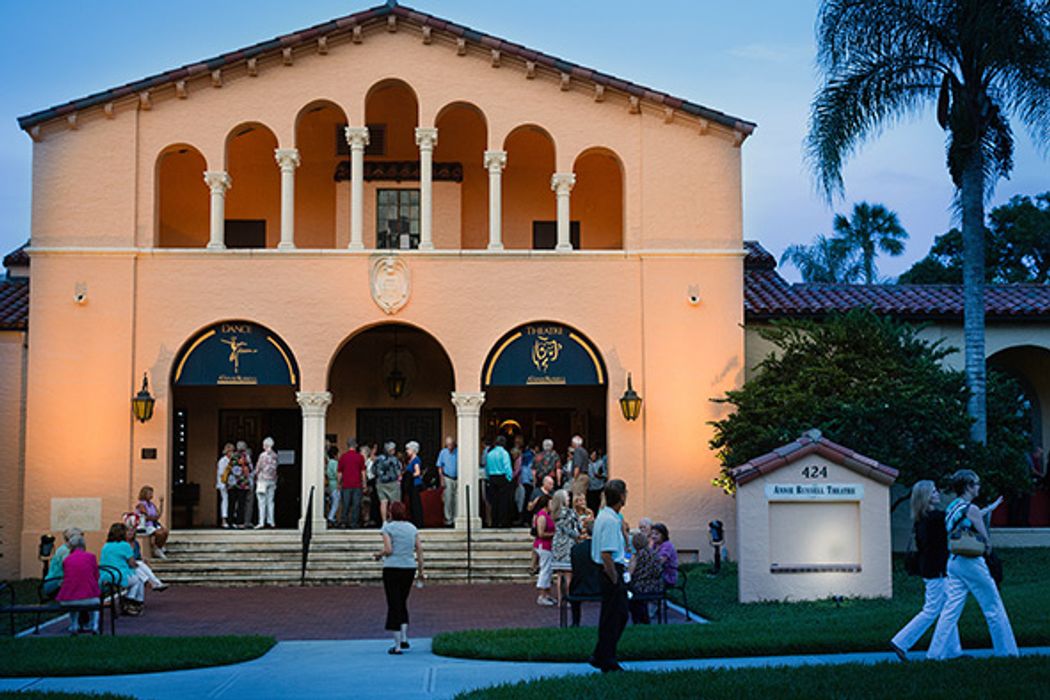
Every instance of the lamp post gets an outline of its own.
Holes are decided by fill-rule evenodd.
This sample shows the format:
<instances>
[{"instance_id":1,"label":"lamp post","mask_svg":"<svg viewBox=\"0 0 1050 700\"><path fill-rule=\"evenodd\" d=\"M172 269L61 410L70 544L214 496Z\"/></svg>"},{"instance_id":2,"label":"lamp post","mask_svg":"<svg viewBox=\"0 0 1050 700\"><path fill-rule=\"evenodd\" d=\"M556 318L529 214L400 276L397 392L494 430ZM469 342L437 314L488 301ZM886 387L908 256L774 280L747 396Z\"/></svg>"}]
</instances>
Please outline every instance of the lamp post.
<instances>
[{"instance_id":1,"label":"lamp post","mask_svg":"<svg viewBox=\"0 0 1050 700\"><path fill-rule=\"evenodd\" d=\"M142 387L138 393L132 397L132 409L134 417L141 423L145 423L151 419L153 415L155 403L155 398L150 394L147 375L144 372Z\"/></svg>"},{"instance_id":2,"label":"lamp post","mask_svg":"<svg viewBox=\"0 0 1050 700\"><path fill-rule=\"evenodd\" d=\"M639 416L642 404L642 398L633 388L631 373L628 373L626 390L619 400L621 411L625 420L630 421L636 420Z\"/></svg>"}]
</instances>

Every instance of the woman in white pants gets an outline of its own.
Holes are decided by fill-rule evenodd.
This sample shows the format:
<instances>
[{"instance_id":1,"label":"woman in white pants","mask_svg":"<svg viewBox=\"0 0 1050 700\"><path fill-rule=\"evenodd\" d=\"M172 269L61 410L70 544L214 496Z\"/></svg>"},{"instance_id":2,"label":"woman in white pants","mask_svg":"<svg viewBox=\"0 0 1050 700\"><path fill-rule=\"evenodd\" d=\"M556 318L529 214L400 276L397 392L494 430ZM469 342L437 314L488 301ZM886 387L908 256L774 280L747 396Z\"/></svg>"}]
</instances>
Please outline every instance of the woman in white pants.
<instances>
[{"instance_id":1,"label":"woman in white pants","mask_svg":"<svg viewBox=\"0 0 1050 700\"><path fill-rule=\"evenodd\" d=\"M907 659L907 652L937 620L943 607L948 579L946 569L948 560L947 535L944 524L945 512L939 508L941 497L933 481L923 480L916 483L912 488L910 504L918 566L925 585L925 600L922 609L890 641L891 648L903 662ZM961 652L957 628L950 637L949 647L955 656Z\"/></svg>"},{"instance_id":2,"label":"woman in white pants","mask_svg":"<svg viewBox=\"0 0 1050 700\"><path fill-rule=\"evenodd\" d=\"M254 474L256 481L255 489L258 509L258 523L255 528L260 529L266 526L275 527L274 508L275 491L278 477L278 459L274 447L274 439L267 437L263 442L263 451L259 456Z\"/></svg>"},{"instance_id":3,"label":"woman in white pants","mask_svg":"<svg viewBox=\"0 0 1050 700\"><path fill-rule=\"evenodd\" d=\"M1006 611L995 583L990 574L984 556L966 556L951 553L947 568L948 580L944 604L937 623L927 656L930 659L948 659L961 654L951 646L952 635L957 633L957 625L969 593L974 595L986 619L996 656L1018 656L1018 649ZM958 497L950 504L946 512L945 525L949 541L967 533L973 534L985 544L985 555L992 550L984 520L984 514L998 506L1001 498L984 511L971 504L981 490L979 476L971 470L959 470L951 477L952 488Z\"/></svg>"}]
</instances>

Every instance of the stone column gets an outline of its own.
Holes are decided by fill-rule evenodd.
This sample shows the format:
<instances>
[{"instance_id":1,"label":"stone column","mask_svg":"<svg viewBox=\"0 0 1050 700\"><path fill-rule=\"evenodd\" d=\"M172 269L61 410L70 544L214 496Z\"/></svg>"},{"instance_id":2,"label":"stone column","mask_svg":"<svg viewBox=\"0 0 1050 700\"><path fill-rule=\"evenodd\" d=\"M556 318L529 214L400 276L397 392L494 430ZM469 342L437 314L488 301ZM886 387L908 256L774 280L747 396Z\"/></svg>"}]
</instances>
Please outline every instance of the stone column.
<instances>
[{"instance_id":1,"label":"stone column","mask_svg":"<svg viewBox=\"0 0 1050 700\"><path fill-rule=\"evenodd\" d=\"M501 216L501 188L502 172L507 162L507 153L503 151L484 151L484 164L488 171L489 177L489 237L488 250L500 250L504 248L502 241Z\"/></svg>"},{"instance_id":2,"label":"stone column","mask_svg":"<svg viewBox=\"0 0 1050 700\"><path fill-rule=\"evenodd\" d=\"M420 155L420 237L419 250L430 250L434 248L432 238L432 210L433 188L432 182L433 164L433 150L437 144L438 133L435 127L416 127L415 132L416 143L419 147Z\"/></svg>"},{"instance_id":3,"label":"stone column","mask_svg":"<svg viewBox=\"0 0 1050 700\"><path fill-rule=\"evenodd\" d=\"M555 173L552 177L551 186L557 197L557 244L555 249L559 251L572 251L570 232L570 193L575 183L576 178L574 173Z\"/></svg>"},{"instance_id":4,"label":"stone column","mask_svg":"<svg viewBox=\"0 0 1050 700\"><path fill-rule=\"evenodd\" d=\"M312 519L313 532L323 532L327 528L324 508L325 466L324 443L327 408L332 400L332 393L325 392L296 392L296 397L302 412L302 443L301 447L302 483L300 530L305 526L305 516L311 487L314 488Z\"/></svg>"},{"instance_id":5,"label":"stone column","mask_svg":"<svg viewBox=\"0 0 1050 700\"><path fill-rule=\"evenodd\" d=\"M480 530L482 524L481 515L478 511L479 493L480 410L485 400L485 392L452 392L451 399L457 411L458 479L458 510L455 525L456 529L466 530L467 524L467 486L470 486L471 529Z\"/></svg>"},{"instance_id":6,"label":"stone column","mask_svg":"<svg viewBox=\"0 0 1050 700\"><path fill-rule=\"evenodd\" d=\"M224 242L225 224L225 193L232 185L232 181L229 175L224 171L204 171L204 181L210 189L210 236L207 248L212 249L222 249L226 247Z\"/></svg>"},{"instance_id":7,"label":"stone column","mask_svg":"<svg viewBox=\"0 0 1050 700\"><path fill-rule=\"evenodd\" d=\"M369 142L369 132L367 127L348 127L345 132L351 155L351 234L349 248L359 250L364 248L363 241L363 232L364 218L363 203L364 181L363 173L364 151Z\"/></svg>"},{"instance_id":8,"label":"stone column","mask_svg":"<svg viewBox=\"0 0 1050 700\"><path fill-rule=\"evenodd\" d=\"M280 168L281 174L281 216L279 249L291 249L295 248L294 239L295 216L294 212L295 200L295 170L300 163L300 158L298 150L294 148L283 149L279 148L275 150L275 158Z\"/></svg>"}]
</instances>

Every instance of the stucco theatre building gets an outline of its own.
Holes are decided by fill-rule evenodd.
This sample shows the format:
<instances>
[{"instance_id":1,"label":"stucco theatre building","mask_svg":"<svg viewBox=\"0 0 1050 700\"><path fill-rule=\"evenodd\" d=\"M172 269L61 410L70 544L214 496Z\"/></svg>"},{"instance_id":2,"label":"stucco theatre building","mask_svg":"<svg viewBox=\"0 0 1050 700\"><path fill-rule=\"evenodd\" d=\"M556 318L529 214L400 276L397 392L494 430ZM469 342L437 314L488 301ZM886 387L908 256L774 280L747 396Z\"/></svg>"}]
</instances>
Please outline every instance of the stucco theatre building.
<instances>
[{"instance_id":1,"label":"stucco theatre building","mask_svg":"<svg viewBox=\"0 0 1050 700\"><path fill-rule=\"evenodd\" d=\"M24 382L24 452L18 533L23 574L35 573L39 533L73 521L89 524L89 545L97 547L106 527L133 504L140 486L150 483L165 499L176 531L216 526L215 465L223 442L244 438L256 454L269 435L279 450L278 525L300 528L313 487L313 531L323 531L323 456L326 439L418 440L429 463L448 434L460 441L460 503L471 487L475 520L480 441L498 433L552 439L563 454L572 435L608 452L611 473L629 484L628 520L647 515L667 522L682 550L706 548L706 520L731 516L732 502L710 485L720 466L707 446L710 422L724 409L709 400L743 383L744 368L741 148L753 123L391 3L22 117L19 124L33 140L32 265ZM637 420L627 420L620 404L629 374L643 403ZM148 421L135 420L131 406L146 377L154 404Z\"/></svg>"}]
</instances>

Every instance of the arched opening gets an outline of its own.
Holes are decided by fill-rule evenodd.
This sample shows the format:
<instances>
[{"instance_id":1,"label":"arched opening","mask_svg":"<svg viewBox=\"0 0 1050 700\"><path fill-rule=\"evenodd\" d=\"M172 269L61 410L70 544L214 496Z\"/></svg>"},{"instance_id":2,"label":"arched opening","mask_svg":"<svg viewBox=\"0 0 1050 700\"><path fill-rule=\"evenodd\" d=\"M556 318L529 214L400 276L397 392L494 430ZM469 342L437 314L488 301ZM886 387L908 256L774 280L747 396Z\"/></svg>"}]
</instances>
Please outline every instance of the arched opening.
<instances>
[{"instance_id":1,"label":"arched opening","mask_svg":"<svg viewBox=\"0 0 1050 700\"><path fill-rule=\"evenodd\" d=\"M195 147L185 144L175 144L164 149L157 158L155 183L156 201L155 211L157 220L156 237L158 247L169 248L205 247L209 239L209 191L203 180L206 164L204 157Z\"/></svg>"},{"instance_id":2,"label":"arched opening","mask_svg":"<svg viewBox=\"0 0 1050 700\"><path fill-rule=\"evenodd\" d=\"M280 462L275 500L276 525L283 528L296 528L300 516L301 482L301 411L294 395L299 385L299 370L293 353L280 337L261 325L245 320L229 320L207 326L188 340L175 357L170 380L172 400L172 520L175 528L216 527L223 523L221 504L224 495L217 485L223 478L217 467L226 443L244 442L250 463L255 466L265 437L273 438ZM259 521L253 489L238 495L226 474L227 523L249 527ZM242 498L243 512L234 502Z\"/></svg>"},{"instance_id":3,"label":"arched opening","mask_svg":"<svg viewBox=\"0 0 1050 700\"><path fill-rule=\"evenodd\" d=\"M419 244L420 226L419 152L415 140L415 129L419 124L418 100L412 88L402 80L388 79L371 86L365 98L365 120L370 133L370 142L365 152L364 199L365 247L386 248L417 248Z\"/></svg>"},{"instance_id":4,"label":"arched opening","mask_svg":"<svg viewBox=\"0 0 1050 700\"><path fill-rule=\"evenodd\" d=\"M1036 466L1033 462L1037 460L1041 462L1038 467L1044 477L1038 480L1033 473L1034 490L1030 495L1018 494L1008 497L1006 507L997 509L993 516L993 525L1019 527L1050 527L1050 494L1047 477L1047 449L1050 444L1050 349L1031 345L1006 348L991 355L987 360L988 367L998 369L1014 379L1022 393L1022 403L1025 408L1028 430L1027 436L1032 454L1041 449L1041 456L1029 455L1029 469Z\"/></svg>"},{"instance_id":5,"label":"arched opening","mask_svg":"<svg viewBox=\"0 0 1050 700\"><path fill-rule=\"evenodd\" d=\"M436 248L481 249L488 245L488 176L484 164L484 153L487 143L487 126L485 117L479 108L469 103L455 102L445 107L439 112L435 122L438 132L438 145L435 151L438 173L445 164L453 171L458 166L462 173L462 182L434 179L434 235Z\"/></svg>"},{"instance_id":6,"label":"arched opening","mask_svg":"<svg viewBox=\"0 0 1050 700\"><path fill-rule=\"evenodd\" d=\"M409 441L418 441L423 468L428 472L424 488L418 490L421 521L425 526L439 527L444 524L441 492L432 481L433 468L445 436L456 436L456 415L450 399L455 383L452 364L443 347L432 335L416 327L399 323L384 323L355 334L336 353L329 367L328 386L333 398L327 412L326 440L343 451L348 437L355 437L360 444L381 449L384 442L393 441L404 465L405 444ZM378 523L376 504L369 500L362 509L362 522ZM410 493L402 492L401 497L411 506Z\"/></svg>"},{"instance_id":7,"label":"arched opening","mask_svg":"<svg viewBox=\"0 0 1050 700\"><path fill-rule=\"evenodd\" d=\"M228 248L259 248L276 247L280 236L280 171L275 160L276 136L268 127L259 123L246 123L236 127L228 134L226 142L226 168L232 183L226 194L225 209L225 243Z\"/></svg>"},{"instance_id":8,"label":"arched opening","mask_svg":"<svg viewBox=\"0 0 1050 700\"><path fill-rule=\"evenodd\" d=\"M574 475L569 449L571 438L575 435L582 437L584 450L578 458L585 469L592 459L604 458L607 441L607 423L606 404L608 377L604 361L597 347L582 333L567 325L551 321L538 321L517 327L500 338L493 346L483 366L481 382L485 397L482 424L482 436L489 445L499 435L506 436L513 458L530 451L538 466L544 440L551 440L562 466L562 473L554 475L556 482L568 486ZM537 484L541 474L534 473L534 480Z\"/></svg>"},{"instance_id":9,"label":"arched opening","mask_svg":"<svg viewBox=\"0 0 1050 700\"><path fill-rule=\"evenodd\" d=\"M510 249L554 248L556 241L556 200L551 188L551 179L556 167L555 144L548 131L534 125L523 125L514 129L504 140L504 149L507 153L507 164L503 174L502 222L504 247ZM573 222L572 229L578 232L578 222Z\"/></svg>"},{"instance_id":10,"label":"arched opening","mask_svg":"<svg viewBox=\"0 0 1050 700\"><path fill-rule=\"evenodd\" d=\"M295 204L295 245L300 248L336 248L339 192L344 189L342 200L348 200L348 189L345 182L337 184L335 176L341 162L347 161L348 155L344 129L347 124L346 114L339 106L329 101L321 100L310 103L297 115L295 141L301 162L296 171Z\"/></svg>"},{"instance_id":11,"label":"arched opening","mask_svg":"<svg viewBox=\"0 0 1050 700\"><path fill-rule=\"evenodd\" d=\"M579 221L579 247L583 249L623 249L623 173L621 161L612 151L602 148L591 148L577 156L573 169L576 176L576 182L571 197L572 220Z\"/></svg>"}]
</instances>

